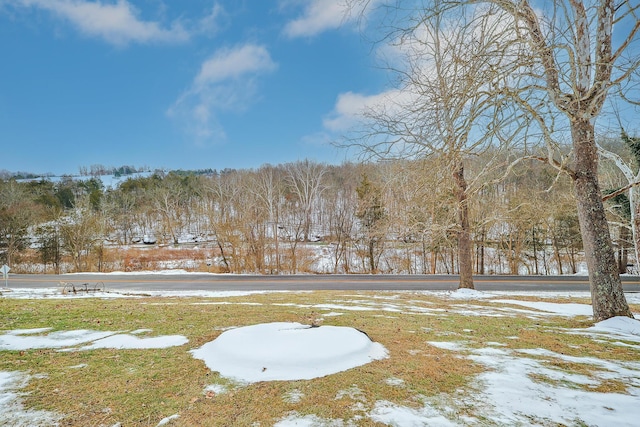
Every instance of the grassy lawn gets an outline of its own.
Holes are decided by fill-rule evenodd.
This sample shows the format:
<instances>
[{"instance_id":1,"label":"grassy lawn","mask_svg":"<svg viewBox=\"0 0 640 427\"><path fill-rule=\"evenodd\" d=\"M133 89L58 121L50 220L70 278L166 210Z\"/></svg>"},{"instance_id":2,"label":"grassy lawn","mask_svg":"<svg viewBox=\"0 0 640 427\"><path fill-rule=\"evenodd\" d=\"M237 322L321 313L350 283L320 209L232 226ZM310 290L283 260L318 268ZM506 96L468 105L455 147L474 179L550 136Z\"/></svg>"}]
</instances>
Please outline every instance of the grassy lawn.
<instances>
[{"instance_id":1,"label":"grassy lawn","mask_svg":"<svg viewBox=\"0 0 640 427\"><path fill-rule=\"evenodd\" d=\"M167 298L0 300L0 334L12 330L50 327L55 331L89 330L130 332L141 329L151 329L140 336L182 335L188 338L188 344L163 349L60 351L56 349L34 349L0 352L0 371L21 371L31 375L23 401L27 408L52 411L64 415L59 425L68 426L156 426L161 419L176 414L181 415L169 425L246 426L270 426L294 412L300 415L310 414L359 426L380 425L366 416L377 401L386 401L407 407L422 407L424 399L452 396L459 400L476 392L475 377L488 368L459 354L493 346L511 350L544 349L567 356L602 358L618 361L638 361L640 351L634 346L615 346L582 334L567 334L566 329L588 328L593 323L586 317L531 316L515 311L500 315L505 306L483 300L458 301L431 294L408 293L326 292L259 294L233 298ZM314 380L265 382L246 385L235 383L207 369L202 361L193 358L189 351L214 339L228 328L278 321L308 323L315 318L323 318L323 324L358 328L386 347L391 357ZM589 376L591 372L582 364L540 355L535 357L557 370ZM603 392L625 393L625 385L615 379L583 386ZM455 417L483 417L474 406L457 405ZM429 343L447 341L464 343L465 349L454 352ZM488 315L469 315L485 309ZM556 381L541 376L536 381Z\"/></svg>"}]
</instances>

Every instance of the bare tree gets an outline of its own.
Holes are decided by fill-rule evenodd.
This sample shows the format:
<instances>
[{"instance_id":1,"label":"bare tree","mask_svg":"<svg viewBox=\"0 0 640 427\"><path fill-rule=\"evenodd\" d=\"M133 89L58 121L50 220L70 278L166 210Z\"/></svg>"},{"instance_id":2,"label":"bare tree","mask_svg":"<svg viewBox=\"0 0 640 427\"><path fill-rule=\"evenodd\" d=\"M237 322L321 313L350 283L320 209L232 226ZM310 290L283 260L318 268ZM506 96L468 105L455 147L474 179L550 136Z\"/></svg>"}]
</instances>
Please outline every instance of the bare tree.
<instances>
[{"instance_id":1,"label":"bare tree","mask_svg":"<svg viewBox=\"0 0 640 427\"><path fill-rule=\"evenodd\" d=\"M527 116L546 144L548 155L539 157L572 177L590 281L594 318L598 321L617 316L632 316L623 292L615 259L598 178L598 151L595 139L595 121L601 113L608 97L613 96L621 100L630 100L634 91L633 79L638 77L640 57L636 51L640 36L640 3L627 0L618 1L610 0L559 0L534 4L533 0L433 0L418 12L429 18L456 13L463 16L473 11L489 18L499 12L501 25L514 39L514 46L526 46L508 69L503 67L496 71L504 76L506 85L499 94L509 96ZM557 151L558 141L567 129L573 150L571 157L560 157ZM396 10L406 10L397 2L393 4ZM405 25L415 28L415 21ZM370 1L360 0L360 5Z\"/></svg>"},{"instance_id":2,"label":"bare tree","mask_svg":"<svg viewBox=\"0 0 640 427\"><path fill-rule=\"evenodd\" d=\"M303 225L304 240L308 241L310 236L312 225L312 216L314 208L326 187L323 181L323 177L327 171L327 166L307 160L291 163L286 165L286 177L289 190L295 195L297 204L302 212L304 220Z\"/></svg>"},{"instance_id":3,"label":"bare tree","mask_svg":"<svg viewBox=\"0 0 640 427\"><path fill-rule=\"evenodd\" d=\"M160 219L159 225L164 233L160 233L164 238L167 234L174 246L178 244L180 236L186 223L185 219L186 203L188 196L188 192L178 176L169 175L162 180L153 190L151 194L152 205L154 210Z\"/></svg>"},{"instance_id":4,"label":"bare tree","mask_svg":"<svg viewBox=\"0 0 640 427\"><path fill-rule=\"evenodd\" d=\"M59 232L62 239L62 248L72 257L75 272L88 270L88 257L94 245L99 239L103 238L100 227L100 221L96 212L91 209L89 199L85 196L76 201L76 207L69 211L67 215L59 221Z\"/></svg>"},{"instance_id":5,"label":"bare tree","mask_svg":"<svg viewBox=\"0 0 640 427\"><path fill-rule=\"evenodd\" d=\"M281 268L280 263L279 231L282 199L282 187L279 170L271 165L265 165L253 174L248 190L253 193L257 201L266 211L268 216L267 220L269 225L271 225L271 238L274 240L275 260L270 264L275 265L275 272L279 273Z\"/></svg>"},{"instance_id":6,"label":"bare tree","mask_svg":"<svg viewBox=\"0 0 640 427\"><path fill-rule=\"evenodd\" d=\"M625 298L615 259L598 178L598 150L595 138L595 121L600 114L609 94L625 96L620 90L628 84L640 65L640 55L633 56L630 50L638 40L640 21L637 14L640 4L628 1L601 0L590 2L575 0L554 1L549 11L536 9L530 0L487 0L512 16L511 25L516 28L521 39L529 48L529 55L521 60L520 81L511 88L514 98L524 110L534 118L550 148L554 148L555 134L565 123L569 130L573 151L571 162L560 162L552 155L547 157L547 161L566 172L573 179L585 256L589 272L594 317L597 321L616 316L632 316ZM540 111L545 104L548 115Z\"/></svg>"},{"instance_id":7,"label":"bare tree","mask_svg":"<svg viewBox=\"0 0 640 427\"><path fill-rule=\"evenodd\" d=\"M9 265L11 266L13 261L13 257L28 245L28 230L30 226L34 224L36 218L35 205L23 188L14 181L10 181L6 183L0 182L0 258Z\"/></svg>"},{"instance_id":8,"label":"bare tree","mask_svg":"<svg viewBox=\"0 0 640 427\"><path fill-rule=\"evenodd\" d=\"M351 272L350 258L350 252L352 248L352 240L355 233L356 225L357 195L355 189L361 165L347 164L331 168L331 183L326 194L323 194L324 206L327 212L325 216L326 226L331 242L330 246L333 264L333 273L343 272L347 273Z\"/></svg>"},{"instance_id":9,"label":"bare tree","mask_svg":"<svg viewBox=\"0 0 640 427\"><path fill-rule=\"evenodd\" d=\"M355 228L355 211L357 203L355 200L355 191L348 189L338 189L329 202L330 213L327 217L330 236L332 240L331 249L333 265L333 273L343 272L348 273L351 271L350 258L350 253L351 243Z\"/></svg>"},{"instance_id":10,"label":"bare tree","mask_svg":"<svg viewBox=\"0 0 640 427\"><path fill-rule=\"evenodd\" d=\"M238 231L238 218L240 214L237 209L240 204L240 190L242 186L241 174L235 171L218 174L218 176L211 178L207 187L206 196L209 205L208 216L209 232L213 237L220 253L220 257L224 265L224 271L238 273L242 272L240 261L241 244Z\"/></svg>"},{"instance_id":11,"label":"bare tree","mask_svg":"<svg viewBox=\"0 0 640 427\"><path fill-rule=\"evenodd\" d=\"M364 152L385 158L393 157L416 158L432 155L435 164L440 165L452 181L457 207L457 222L456 227L460 288L473 288L473 248L469 218L469 199L481 186L481 177L494 166L491 161L473 177L465 175L465 163L470 156L476 156L489 148L506 147L510 140L502 130L502 126L509 128L515 117L504 112L510 106L504 102L501 88L505 85L504 78L498 71L512 62L518 54L511 35L506 35L501 16L494 7L490 14L467 9L460 13L450 13L444 9L436 13L417 14L404 30L393 40L403 67L390 67L400 78L400 88L389 92L385 102L371 107L364 115L373 125L349 144L360 146Z\"/></svg>"}]
</instances>

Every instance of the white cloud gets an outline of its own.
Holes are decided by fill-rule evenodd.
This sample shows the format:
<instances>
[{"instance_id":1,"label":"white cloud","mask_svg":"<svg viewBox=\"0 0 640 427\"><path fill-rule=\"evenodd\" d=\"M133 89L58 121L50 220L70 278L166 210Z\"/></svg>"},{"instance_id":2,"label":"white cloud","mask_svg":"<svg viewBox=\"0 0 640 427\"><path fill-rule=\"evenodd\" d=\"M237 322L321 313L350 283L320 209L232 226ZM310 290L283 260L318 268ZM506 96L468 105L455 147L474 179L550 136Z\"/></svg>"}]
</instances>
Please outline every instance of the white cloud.
<instances>
[{"instance_id":1,"label":"white cloud","mask_svg":"<svg viewBox=\"0 0 640 427\"><path fill-rule=\"evenodd\" d=\"M436 71L435 62L438 57L450 63L456 63L454 56L462 53L455 46L468 46L463 43L471 37L478 39L491 36L491 40L499 40L503 37L510 37L511 33L505 30L509 18L502 14L487 14L484 21L479 21L476 15L483 10L472 9L470 19L476 26L469 26L462 31L460 25L461 19L460 15L446 16L441 28L434 29L423 24L416 26L411 33L403 33L398 39L390 39L376 47L375 53L390 73L400 77L395 87L379 93L371 95L349 92L340 94L333 109L323 121L324 129L333 132L347 132L357 126L367 122L367 117L386 117L390 119L405 120L409 123L420 121L420 109L415 108L418 104L428 106L433 104L431 93L426 89L433 87L439 77ZM495 42L488 47L498 49L500 53L504 53L503 44ZM462 76L450 74L453 82L461 81ZM441 46L443 51L437 54L432 50L435 45ZM449 69L444 66L439 72L444 73ZM449 67L459 73L460 67ZM434 37L437 33L439 37L437 44ZM510 60L508 56L503 60ZM374 3L378 0L370 0Z\"/></svg>"},{"instance_id":2,"label":"white cloud","mask_svg":"<svg viewBox=\"0 0 640 427\"><path fill-rule=\"evenodd\" d=\"M324 127L330 131L335 132L342 132L347 131L363 120L368 112L374 111L379 112L393 108L399 105L403 99L409 96L407 93L396 89L392 89L378 94L370 95L365 95L351 92L347 92L339 95L333 110L328 117L323 120Z\"/></svg>"},{"instance_id":3,"label":"white cloud","mask_svg":"<svg viewBox=\"0 0 640 427\"><path fill-rule=\"evenodd\" d=\"M272 60L269 53L265 47L251 44L232 49L226 48L221 49L203 63L195 82L199 86L214 84L229 79L240 78L247 75L271 71L275 69L276 65Z\"/></svg>"},{"instance_id":4,"label":"white cloud","mask_svg":"<svg viewBox=\"0 0 640 427\"><path fill-rule=\"evenodd\" d=\"M293 38L300 37L309 37L317 35L328 30L333 30L348 23L354 23L368 16L377 9L384 0L281 0L281 4L287 5L290 3L305 5L302 15L297 18L287 23L284 29L284 34L289 37Z\"/></svg>"},{"instance_id":5,"label":"white cloud","mask_svg":"<svg viewBox=\"0 0 640 427\"><path fill-rule=\"evenodd\" d=\"M310 0L307 3L302 16L288 23L285 27L284 31L286 35L293 38L298 37L306 37L318 34L326 30L338 28L348 17L348 9L344 0Z\"/></svg>"},{"instance_id":6,"label":"white cloud","mask_svg":"<svg viewBox=\"0 0 640 427\"><path fill-rule=\"evenodd\" d=\"M198 31L199 33L211 35L217 33L220 29L221 25L220 21L226 19L226 12L223 6L216 2L211 9L208 14L201 18L198 24Z\"/></svg>"},{"instance_id":7,"label":"white cloud","mask_svg":"<svg viewBox=\"0 0 640 427\"><path fill-rule=\"evenodd\" d=\"M89 36L98 37L112 44L123 45L133 42L139 43L158 42L182 42L189 39L189 33L176 21L168 28L163 28L160 23L151 21L144 21L139 18L137 10L126 0L118 0L114 3L106 3L101 1L91 2L84 0L18 0L17 4L24 7L33 7L48 11L61 18L68 21L81 32Z\"/></svg>"},{"instance_id":8,"label":"white cloud","mask_svg":"<svg viewBox=\"0 0 640 427\"><path fill-rule=\"evenodd\" d=\"M168 116L175 118L195 140L198 144L205 144L213 141L226 139L224 130L217 118L218 113L224 111L241 111L246 109L257 99L258 87L257 78L261 75L274 71L277 66L264 46L252 44L246 44L237 47L220 49L209 58L203 62L191 85L167 111Z\"/></svg>"}]
</instances>

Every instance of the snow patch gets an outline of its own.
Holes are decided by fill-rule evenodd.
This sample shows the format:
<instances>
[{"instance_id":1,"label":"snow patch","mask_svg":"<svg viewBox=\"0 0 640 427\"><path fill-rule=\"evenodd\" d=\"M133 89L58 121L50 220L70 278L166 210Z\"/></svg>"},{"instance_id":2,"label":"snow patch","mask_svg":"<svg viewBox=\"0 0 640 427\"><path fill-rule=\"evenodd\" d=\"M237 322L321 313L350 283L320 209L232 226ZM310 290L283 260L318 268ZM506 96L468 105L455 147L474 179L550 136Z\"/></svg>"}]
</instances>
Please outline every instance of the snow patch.
<instances>
[{"instance_id":1,"label":"snow patch","mask_svg":"<svg viewBox=\"0 0 640 427\"><path fill-rule=\"evenodd\" d=\"M364 334L353 328L333 326L312 327L298 323L276 322L243 327L223 332L219 337L197 349L192 351L193 356L204 361L207 367L225 377L248 383L263 381L313 379L343 371L380 359L388 357L387 351L381 344L373 342Z\"/></svg>"},{"instance_id":2,"label":"snow patch","mask_svg":"<svg viewBox=\"0 0 640 427\"><path fill-rule=\"evenodd\" d=\"M374 421L392 426L413 427L429 426L432 427L456 427L458 424L453 423L435 409L427 405L419 409L415 409L399 405L386 401L378 401L369 416Z\"/></svg>"},{"instance_id":3,"label":"snow patch","mask_svg":"<svg viewBox=\"0 0 640 427\"><path fill-rule=\"evenodd\" d=\"M58 331L43 335L38 335L42 330L25 330L6 331L4 335L0 335L0 350L15 350L20 351L32 349L39 349L48 348L52 349L67 348L98 340L109 336L115 334L115 332L103 332L86 330L64 331Z\"/></svg>"},{"instance_id":4,"label":"snow patch","mask_svg":"<svg viewBox=\"0 0 640 427\"><path fill-rule=\"evenodd\" d=\"M452 342L444 341L442 342L430 341L426 343L437 348L450 351L463 351L465 348L464 344L456 342Z\"/></svg>"},{"instance_id":5,"label":"snow patch","mask_svg":"<svg viewBox=\"0 0 640 427\"><path fill-rule=\"evenodd\" d=\"M44 335L40 334L51 329L49 328L42 328L38 329L26 329L9 331L0 336L0 351L4 350L23 351L23 350L48 348L52 349L73 350L79 345L91 343L80 348L82 350L105 348L124 349L155 349L182 345L188 342L187 338L179 335L141 338L136 336L107 331L76 330L72 331L57 331Z\"/></svg>"},{"instance_id":6,"label":"snow patch","mask_svg":"<svg viewBox=\"0 0 640 427\"><path fill-rule=\"evenodd\" d=\"M210 392L216 394L223 394L227 392L228 390L226 386L219 384L212 384L207 386L206 386L204 390L205 393Z\"/></svg>"},{"instance_id":7,"label":"snow patch","mask_svg":"<svg viewBox=\"0 0 640 427\"><path fill-rule=\"evenodd\" d=\"M587 329L591 331L610 334L616 336L617 338L635 342L640 342L640 321L628 317L618 316L599 322L594 326Z\"/></svg>"},{"instance_id":8,"label":"snow patch","mask_svg":"<svg viewBox=\"0 0 640 427\"><path fill-rule=\"evenodd\" d=\"M42 426L57 426L62 416L52 412L41 410L26 409L23 404L19 390L26 386L31 377L21 372L6 372L0 371L0 425L7 426L21 427Z\"/></svg>"},{"instance_id":9,"label":"snow patch","mask_svg":"<svg viewBox=\"0 0 640 427\"><path fill-rule=\"evenodd\" d=\"M172 291L168 290L158 291L152 291L141 288L137 290L131 290L124 293L114 291L102 292L79 292L75 294L71 293L63 294L61 288L51 287L53 288L10 288L10 292L1 295L2 298L13 299L85 299L89 298L104 299L130 298L143 297L174 297L193 298L197 297L210 298L225 298L238 297L261 294L276 293L282 293L288 291L208 291L204 290L196 291Z\"/></svg>"},{"instance_id":10,"label":"snow patch","mask_svg":"<svg viewBox=\"0 0 640 427\"><path fill-rule=\"evenodd\" d=\"M567 303L558 303L540 302L504 299L499 300L493 300L492 302L515 305L518 305L546 312L556 315L569 317L578 316L593 316L593 311L592 306L587 304Z\"/></svg>"},{"instance_id":11,"label":"snow patch","mask_svg":"<svg viewBox=\"0 0 640 427\"><path fill-rule=\"evenodd\" d=\"M341 420L327 420L314 415L301 416L296 412L294 412L285 418L277 422L273 427L344 427L345 423Z\"/></svg>"},{"instance_id":12,"label":"snow patch","mask_svg":"<svg viewBox=\"0 0 640 427\"><path fill-rule=\"evenodd\" d=\"M288 403L299 403L304 397L304 393L297 389L288 392L283 396L283 400Z\"/></svg>"},{"instance_id":13,"label":"snow patch","mask_svg":"<svg viewBox=\"0 0 640 427\"><path fill-rule=\"evenodd\" d=\"M177 419L181 416L178 414L174 414L174 415L164 418L157 424L157 427L160 427L168 424L172 421Z\"/></svg>"},{"instance_id":14,"label":"snow patch","mask_svg":"<svg viewBox=\"0 0 640 427\"><path fill-rule=\"evenodd\" d=\"M591 381L580 375L570 375L558 370L548 368L541 361L527 358L516 357L505 351L489 351L485 349L476 351L470 358L476 362L487 366L490 370L477 377L478 388L483 391L474 398L477 410L498 425L543 425L558 424L562 425L625 426L635 426L640 415L640 408L638 404L638 389L630 390L630 394L592 392L581 389L580 386ZM548 378L551 382L533 380L541 377Z\"/></svg>"},{"instance_id":15,"label":"snow patch","mask_svg":"<svg viewBox=\"0 0 640 427\"><path fill-rule=\"evenodd\" d=\"M447 296L452 299L468 300L477 299L484 299L493 297L493 295L489 293L475 290L473 289L461 288L454 291L448 293Z\"/></svg>"},{"instance_id":16,"label":"snow patch","mask_svg":"<svg viewBox=\"0 0 640 427\"><path fill-rule=\"evenodd\" d=\"M157 349L178 346L186 344L188 340L185 336L178 335L142 338L131 335L118 334L98 340L89 345L81 347L80 350L105 349L105 348L116 349Z\"/></svg>"}]
</instances>

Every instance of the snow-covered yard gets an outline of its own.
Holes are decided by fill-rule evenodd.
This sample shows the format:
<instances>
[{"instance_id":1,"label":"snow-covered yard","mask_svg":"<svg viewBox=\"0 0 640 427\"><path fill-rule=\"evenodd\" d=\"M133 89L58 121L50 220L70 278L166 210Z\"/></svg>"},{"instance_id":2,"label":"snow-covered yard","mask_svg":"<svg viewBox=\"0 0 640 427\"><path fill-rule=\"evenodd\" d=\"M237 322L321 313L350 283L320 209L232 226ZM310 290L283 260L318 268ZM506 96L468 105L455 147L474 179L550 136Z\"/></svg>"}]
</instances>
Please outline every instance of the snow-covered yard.
<instances>
[{"instance_id":1,"label":"snow-covered yard","mask_svg":"<svg viewBox=\"0 0 640 427\"><path fill-rule=\"evenodd\" d=\"M541 347L537 349L510 349L507 342L486 341L483 346L470 344L474 331L468 330L469 337L443 334L439 339L425 343L462 360L470 360L483 367L483 371L472 379L471 388L437 396L415 396L420 405L411 407L385 400L367 401L357 384L342 392L353 400L358 416L350 419L330 419L317 415L292 412L274 423L279 427L306 426L355 426L376 421L388 426L563 425L615 426L635 426L640 418L640 361L623 361L603 356L597 358L570 356ZM212 341L190 350L194 358L202 359L210 370L218 372L238 387L248 387L255 382L304 380L326 376L386 358L399 358L403 355L389 353L385 347L354 328L279 322L267 322L250 326L228 329ZM331 318L355 311L383 316L435 316L464 315L503 319L508 322L517 315L540 320L540 327L544 328L544 319L553 316L568 318L591 315L591 306L574 302L578 298L587 297L584 293L542 293L538 294L494 293L460 290L455 292L433 292L428 294L450 303L448 310L416 303L409 298L396 298L399 293L346 297L329 303L309 304L304 307L317 312L319 323L329 323ZM160 348L185 345L189 339L179 335L155 335L152 330L112 331L31 329L27 330L0 330L0 351L48 348L60 351L82 351L101 348L154 350ZM65 415L26 407L22 390L34 376L44 373L0 370L0 425L23 426L56 425ZM640 321L626 318L613 318L590 327L566 329L560 333L583 335L612 349L617 347L634 350L640 357ZM47 289L25 293L17 289L4 294L3 298L75 298ZM242 294L208 293L198 292L195 296L209 298L199 304L228 304L225 298ZM158 425L181 425L181 414L177 413L156 421ZM599 385L613 381L625 384L624 390L603 392ZM217 395L229 392L227 385L211 384L203 392ZM401 390L406 387L405 381L390 374L385 383ZM282 399L301 400L304 396L304 390L296 390ZM94 294L92 298L122 298L117 293ZM563 364L580 367L585 373L570 372L562 368ZM630 304L640 304L640 296L628 294ZM279 302L283 308L295 303ZM543 301L561 298L567 302ZM537 300L520 300L523 295ZM81 364L72 369L85 369Z\"/></svg>"}]
</instances>

